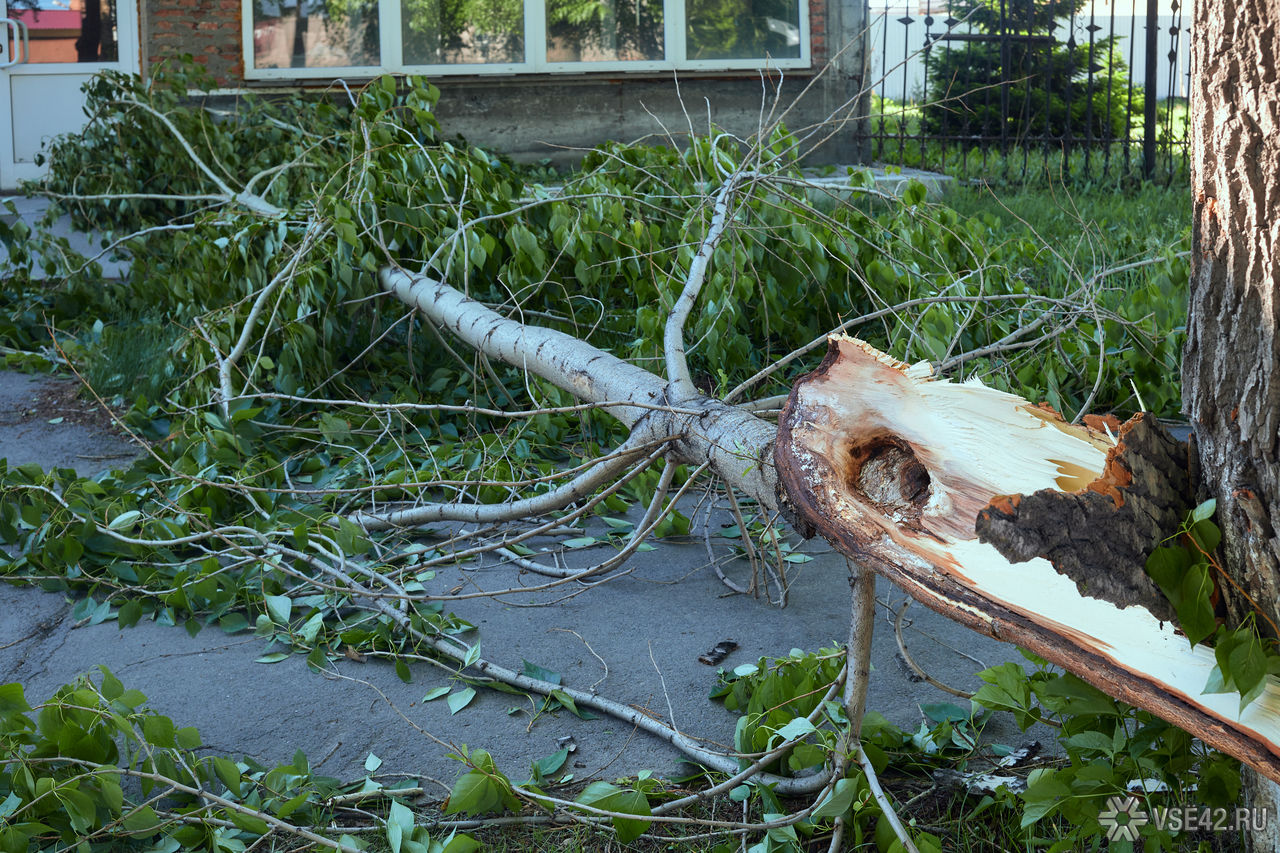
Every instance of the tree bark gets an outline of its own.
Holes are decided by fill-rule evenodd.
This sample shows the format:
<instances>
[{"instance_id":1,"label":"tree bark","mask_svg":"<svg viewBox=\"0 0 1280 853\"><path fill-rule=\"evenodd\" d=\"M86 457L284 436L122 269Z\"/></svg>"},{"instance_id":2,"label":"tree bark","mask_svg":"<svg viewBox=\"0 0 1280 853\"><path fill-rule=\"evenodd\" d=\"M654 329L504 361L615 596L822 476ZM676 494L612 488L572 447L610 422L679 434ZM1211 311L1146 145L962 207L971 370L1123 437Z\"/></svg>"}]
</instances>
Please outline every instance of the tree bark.
<instances>
[{"instance_id":1,"label":"tree bark","mask_svg":"<svg viewBox=\"0 0 1280 853\"><path fill-rule=\"evenodd\" d=\"M1280 419L1280 293L1276 252L1280 249L1280 8L1273 0L1238 0L1228 3L1201 0L1195 5L1192 52L1191 174L1194 208L1190 311L1183 367L1184 406L1194 428L1204 477L1203 493L1216 498L1226 568L1273 621L1280 618ZM1250 785L1256 804L1271 806L1270 837L1256 840L1257 849L1280 850L1280 821L1276 820L1280 791L1254 777ZM1237 600L1236 616L1244 610Z\"/></svg>"}]
</instances>

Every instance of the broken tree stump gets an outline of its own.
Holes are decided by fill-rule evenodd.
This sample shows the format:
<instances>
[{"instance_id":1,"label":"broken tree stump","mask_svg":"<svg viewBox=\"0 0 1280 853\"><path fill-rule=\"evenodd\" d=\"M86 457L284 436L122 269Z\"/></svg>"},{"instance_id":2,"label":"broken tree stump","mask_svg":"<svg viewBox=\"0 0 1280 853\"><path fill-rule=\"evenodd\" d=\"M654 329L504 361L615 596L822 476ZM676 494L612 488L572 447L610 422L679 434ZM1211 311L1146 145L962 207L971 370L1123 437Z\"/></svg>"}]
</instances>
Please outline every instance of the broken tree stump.
<instances>
[{"instance_id":1,"label":"broken tree stump","mask_svg":"<svg viewBox=\"0 0 1280 853\"><path fill-rule=\"evenodd\" d=\"M805 536L822 535L845 555L882 574L925 605L984 634L1025 647L1119 699L1152 712L1280 782L1280 686L1271 678L1260 697L1241 712L1238 695L1201 693L1215 664L1212 648L1191 646L1169 619L1171 610L1142 570L1146 554L1175 529L1186 509L1186 454L1147 418L1133 420L1116 435L1066 422L1055 413L976 382L954 383L930 378L928 365L909 366L852 337L832 336L824 362L796 383L780 417L775 453L781 504Z\"/></svg>"}]
</instances>

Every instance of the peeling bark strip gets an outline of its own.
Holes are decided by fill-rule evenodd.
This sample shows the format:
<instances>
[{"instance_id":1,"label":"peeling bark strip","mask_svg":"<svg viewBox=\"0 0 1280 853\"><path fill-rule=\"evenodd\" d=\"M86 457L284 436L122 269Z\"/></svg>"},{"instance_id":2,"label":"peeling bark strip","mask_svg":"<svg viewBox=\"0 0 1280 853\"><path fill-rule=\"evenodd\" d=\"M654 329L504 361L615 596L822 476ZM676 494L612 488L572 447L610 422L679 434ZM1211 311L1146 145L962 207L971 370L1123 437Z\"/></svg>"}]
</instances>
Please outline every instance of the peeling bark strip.
<instances>
[{"instance_id":1,"label":"peeling bark strip","mask_svg":"<svg viewBox=\"0 0 1280 853\"><path fill-rule=\"evenodd\" d=\"M820 534L844 554L883 574L930 608L999 640L1018 643L1123 701L1147 709L1280 781L1280 686L1272 679L1261 697L1241 713L1236 695L1201 693L1215 662L1210 648L1190 649L1185 638L1142 607L1124 607L1081 594L1075 582L1041 556L1016 564L979 539L974 524L993 499L1047 491L1091 494L1111 505L1131 499L1114 488L1131 473L1137 481L1152 475L1164 463L1136 463L1163 442L1136 421L1122 433L1131 453L1113 453L1106 435L1067 422L1021 398L971 382L960 384L929 380L927 368L910 367L853 338L834 336L823 364L796 384L781 415L775 453L782 505L806 535ZM1029 499L998 501L997 515ZM1072 527L1066 532L1087 540L1090 531ZM1134 506L1146 499L1135 493Z\"/></svg>"},{"instance_id":2,"label":"peeling bark strip","mask_svg":"<svg viewBox=\"0 0 1280 853\"><path fill-rule=\"evenodd\" d=\"M1142 413L1120 427L1117 446L1108 451L1103 475L1080 491L1043 490L1024 496L999 497L978 514L975 527L980 541L990 543L1010 561L1021 562L1044 556L1058 572L1074 580L1080 594L1108 601L1122 608L1132 605L1143 606L1162 621L1174 621L1174 609L1143 568L1152 551L1177 528L1191 508L1192 489L1187 444L1178 442L1149 414Z\"/></svg>"}]
</instances>

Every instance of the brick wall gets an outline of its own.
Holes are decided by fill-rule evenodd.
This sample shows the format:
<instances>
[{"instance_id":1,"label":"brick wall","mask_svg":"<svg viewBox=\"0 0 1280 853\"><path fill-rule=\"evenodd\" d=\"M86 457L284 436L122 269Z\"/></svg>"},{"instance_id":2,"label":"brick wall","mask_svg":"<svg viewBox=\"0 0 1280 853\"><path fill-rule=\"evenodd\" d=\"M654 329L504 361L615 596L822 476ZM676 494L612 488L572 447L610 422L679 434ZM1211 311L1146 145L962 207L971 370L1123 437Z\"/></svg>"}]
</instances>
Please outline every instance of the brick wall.
<instances>
[{"instance_id":1,"label":"brick wall","mask_svg":"<svg viewBox=\"0 0 1280 853\"><path fill-rule=\"evenodd\" d=\"M812 62L815 69L821 68L829 58L828 47L826 39L827 33L827 20L826 15L829 2L840 2L840 0L809 0L809 24Z\"/></svg>"},{"instance_id":2,"label":"brick wall","mask_svg":"<svg viewBox=\"0 0 1280 853\"><path fill-rule=\"evenodd\" d=\"M143 0L142 37L144 44L143 54L147 65L188 54L210 71L221 85L237 85L243 80L243 61L241 45L241 0Z\"/></svg>"}]
</instances>

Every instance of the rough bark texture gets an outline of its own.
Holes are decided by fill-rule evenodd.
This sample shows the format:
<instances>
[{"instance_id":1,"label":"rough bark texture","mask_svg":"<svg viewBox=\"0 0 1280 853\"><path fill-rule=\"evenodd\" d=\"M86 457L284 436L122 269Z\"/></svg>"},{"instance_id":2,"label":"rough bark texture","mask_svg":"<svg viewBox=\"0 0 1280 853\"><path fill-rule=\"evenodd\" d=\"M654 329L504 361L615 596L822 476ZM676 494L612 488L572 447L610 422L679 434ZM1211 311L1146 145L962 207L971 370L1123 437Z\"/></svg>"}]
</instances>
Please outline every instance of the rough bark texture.
<instances>
[{"instance_id":1,"label":"rough bark texture","mask_svg":"<svg viewBox=\"0 0 1280 853\"><path fill-rule=\"evenodd\" d=\"M1192 53L1192 182L1194 210L1190 313L1183 369L1184 405L1196 432L1207 493L1217 498L1226 567L1273 620L1280 619L1280 430L1280 292L1276 254L1280 244L1280 8L1274 0L1198 1L1195 7ZM1280 822L1274 819L1279 798L1274 786L1253 786L1259 804L1272 806L1272 831L1256 841L1259 850L1280 848Z\"/></svg>"},{"instance_id":2,"label":"rough bark texture","mask_svg":"<svg viewBox=\"0 0 1280 853\"><path fill-rule=\"evenodd\" d=\"M1142 605L1160 620L1174 620L1174 608L1143 569L1149 555L1177 527L1191 507L1192 493L1189 472L1189 446L1174 439L1150 414L1140 414L1121 427L1117 445L1108 453L1104 475L1081 491L1042 490L1029 495L999 498L978 514L975 529L981 541L993 544L1006 558L1018 563L1043 556L1061 573L1074 580L1080 594L1103 599L1119 606Z\"/></svg>"},{"instance_id":3,"label":"rough bark texture","mask_svg":"<svg viewBox=\"0 0 1280 853\"><path fill-rule=\"evenodd\" d=\"M784 510L794 517L801 532L821 534L846 556L882 574L927 606L989 636L1024 646L1122 700L1147 709L1280 781L1280 687L1269 683L1260 699L1242 711L1235 695L1202 693L1216 660L1208 646L1190 648L1184 637L1142 607L1120 608L1103 599L1081 594L1075 582L1041 558L1014 564L992 546L978 541L975 520L993 499L1009 504L1007 496L1053 489L1062 492L1101 492L1106 503L1125 502L1117 455L1106 468L1111 442L1102 434L1069 424L1020 398L981 386L929 380L926 371L900 363L852 338L834 337L824 363L795 385L779 420L775 459Z\"/></svg>"}]
</instances>

